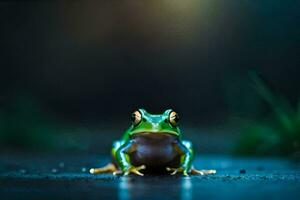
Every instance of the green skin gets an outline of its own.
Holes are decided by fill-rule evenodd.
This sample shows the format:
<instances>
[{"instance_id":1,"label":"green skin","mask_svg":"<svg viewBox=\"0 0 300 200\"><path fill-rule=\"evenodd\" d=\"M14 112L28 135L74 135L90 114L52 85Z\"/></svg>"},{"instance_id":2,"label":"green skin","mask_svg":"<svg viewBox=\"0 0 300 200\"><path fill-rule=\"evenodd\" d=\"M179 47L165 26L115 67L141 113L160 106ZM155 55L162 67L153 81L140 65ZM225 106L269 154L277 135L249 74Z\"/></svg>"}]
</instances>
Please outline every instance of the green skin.
<instances>
[{"instance_id":1,"label":"green skin","mask_svg":"<svg viewBox=\"0 0 300 200\"><path fill-rule=\"evenodd\" d=\"M177 169L178 172L186 175L190 172L192 163L193 155L192 143L188 141L182 139L182 135L178 126L170 123L168 119L170 114L173 111L170 109L166 110L163 114L157 115L149 114L145 109L139 109L142 119L137 125L131 125L125 132L121 140L114 142L112 150L112 154L113 158L121 171L126 174L131 167L135 167L131 163L130 153L134 150L131 149L134 149L132 139L136 135L141 133L158 134L169 134L176 138L176 147L174 147L178 153L180 157L180 163Z\"/></svg>"}]
</instances>

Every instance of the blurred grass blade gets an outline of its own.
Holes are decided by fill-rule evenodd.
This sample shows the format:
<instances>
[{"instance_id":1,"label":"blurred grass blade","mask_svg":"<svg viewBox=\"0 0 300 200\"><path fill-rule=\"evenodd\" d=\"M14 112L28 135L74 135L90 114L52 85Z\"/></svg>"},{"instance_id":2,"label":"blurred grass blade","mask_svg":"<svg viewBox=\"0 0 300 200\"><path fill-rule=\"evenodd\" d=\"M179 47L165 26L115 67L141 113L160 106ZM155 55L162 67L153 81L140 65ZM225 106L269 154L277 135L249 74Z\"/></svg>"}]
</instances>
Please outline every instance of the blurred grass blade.
<instances>
[{"instance_id":1,"label":"blurred grass blade","mask_svg":"<svg viewBox=\"0 0 300 200\"><path fill-rule=\"evenodd\" d=\"M254 86L256 90L259 94L271 107L276 116L280 123L289 133L293 132L294 127L293 126L293 121L292 123L291 118L289 115L292 109L290 104L282 98L281 97L279 102L278 99L266 85L264 81L254 72L250 72L249 75L254 84Z\"/></svg>"},{"instance_id":2,"label":"blurred grass blade","mask_svg":"<svg viewBox=\"0 0 300 200\"><path fill-rule=\"evenodd\" d=\"M298 100L298 102L296 114L296 125L297 123L300 127L300 100Z\"/></svg>"}]
</instances>

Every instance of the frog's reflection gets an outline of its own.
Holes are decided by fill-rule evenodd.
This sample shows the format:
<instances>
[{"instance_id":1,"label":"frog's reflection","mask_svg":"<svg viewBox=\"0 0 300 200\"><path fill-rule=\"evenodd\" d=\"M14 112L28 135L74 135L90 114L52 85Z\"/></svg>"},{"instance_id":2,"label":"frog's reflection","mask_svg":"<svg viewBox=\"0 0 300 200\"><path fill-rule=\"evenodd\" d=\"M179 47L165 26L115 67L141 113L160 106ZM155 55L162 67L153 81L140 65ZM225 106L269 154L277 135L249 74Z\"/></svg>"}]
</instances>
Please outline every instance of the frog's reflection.
<instances>
[{"instance_id":1,"label":"frog's reflection","mask_svg":"<svg viewBox=\"0 0 300 200\"><path fill-rule=\"evenodd\" d=\"M155 177L120 177L119 181L118 190L118 196L120 200L144 199L148 199L149 197L152 199L161 199L165 198L170 199L168 198L177 199L188 199L186 200L192 199L193 193L192 181L190 177L162 177L159 176Z\"/></svg>"},{"instance_id":2,"label":"frog's reflection","mask_svg":"<svg viewBox=\"0 0 300 200\"><path fill-rule=\"evenodd\" d=\"M192 182L190 177L183 177L181 180L181 199L185 199L190 200L193 198L192 186Z\"/></svg>"}]
</instances>

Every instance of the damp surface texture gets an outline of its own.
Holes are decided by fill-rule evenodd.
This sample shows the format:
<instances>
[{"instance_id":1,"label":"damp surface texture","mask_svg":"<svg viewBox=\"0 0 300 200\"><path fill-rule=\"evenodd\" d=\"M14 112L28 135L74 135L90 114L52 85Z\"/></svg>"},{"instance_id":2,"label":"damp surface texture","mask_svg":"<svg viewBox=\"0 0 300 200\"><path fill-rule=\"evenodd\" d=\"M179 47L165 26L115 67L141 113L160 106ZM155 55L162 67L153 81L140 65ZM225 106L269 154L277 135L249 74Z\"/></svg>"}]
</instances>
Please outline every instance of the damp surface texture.
<instances>
[{"instance_id":1,"label":"damp surface texture","mask_svg":"<svg viewBox=\"0 0 300 200\"><path fill-rule=\"evenodd\" d=\"M109 174L99 175L92 175L88 173L89 168L101 166L109 162L109 156L81 155L0 155L0 191L1 199L104 199L197 199L205 198L216 199L224 198L239 199L263 199L267 198L278 199L298 199L300 196L300 168L299 164L280 159L262 158L257 159L253 158L235 158L220 156L211 156L195 157L194 166L200 169L216 169L218 174L206 176L193 176L187 177L179 176L157 175L151 175L147 174L143 177L139 177L132 175L125 177L117 177Z\"/></svg>"}]
</instances>

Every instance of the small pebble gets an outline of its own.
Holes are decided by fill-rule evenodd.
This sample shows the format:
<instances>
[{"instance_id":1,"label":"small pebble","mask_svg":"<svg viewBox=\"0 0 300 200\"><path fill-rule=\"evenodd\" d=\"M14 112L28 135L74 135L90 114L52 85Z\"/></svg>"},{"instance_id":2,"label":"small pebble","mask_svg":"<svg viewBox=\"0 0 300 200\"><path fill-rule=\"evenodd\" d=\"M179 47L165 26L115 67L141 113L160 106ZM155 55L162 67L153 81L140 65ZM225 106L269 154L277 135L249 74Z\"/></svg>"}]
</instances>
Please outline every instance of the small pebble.
<instances>
[{"instance_id":1,"label":"small pebble","mask_svg":"<svg viewBox=\"0 0 300 200\"><path fill-rule=\"evenodd\" d=\"M64 162L60 162L59 165L60 168L64 168L65 165Z\"/></svg>"},{"instance_id":2,"label":"small pebble","mask_svg":"<svg viewBox=\"0 0 300 200\"><path fill-rule=\"evenodd\" d=\"M245 174L246 172L246 170L244 169L240 169L240 174Z\"/></svg>"},{"instance_id":3,"label":"small pebble","mask_svg":"<svg viewBox=\"0 0 300 200\"><path fill-rule=\"evenodd\" d=\"M50 171L53 173L57 173L58 171L58 170L54 168Z\"/></svg>"},{"instance_id":4,"label":"small pebble","mask_svg":"<svg viewBox=\"0 0 300 200\"><path fill-rule=\"evenodd\" d=\"M82 172L86 172L87 170L87 168L83 167L81 169Z\"/></svg>"}]
</instances>

